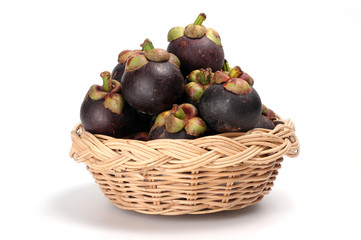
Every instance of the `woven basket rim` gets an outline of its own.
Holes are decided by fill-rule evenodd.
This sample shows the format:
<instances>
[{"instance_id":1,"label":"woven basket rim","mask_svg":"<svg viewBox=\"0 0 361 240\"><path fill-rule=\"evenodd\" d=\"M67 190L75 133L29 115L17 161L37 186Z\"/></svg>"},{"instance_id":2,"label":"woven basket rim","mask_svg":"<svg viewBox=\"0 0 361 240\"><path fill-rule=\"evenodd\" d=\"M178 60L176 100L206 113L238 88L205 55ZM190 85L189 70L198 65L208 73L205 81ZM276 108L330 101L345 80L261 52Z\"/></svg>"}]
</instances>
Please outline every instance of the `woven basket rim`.
<instances>
[{"instance_id":1,"label":"woven basket rim","mask_svg":"<svg viewBox=\"0 0 361 240\"><path fill-rule=\"evenodd\" d=\"M152 158L153 148L182 147L185 152L187 147L191 153L193 145L198 145L204 142L220 142L224 150L227 143L233 143L233 140L244 142L247 153L240 155L239 163L251 161L253 163L269 161L285 156L292 157L297 157L299 153L299 143L295 133L294 123L289 119L285 120L277 119L278 124L273 130L258 128L252 129L246 132L232 132L206 136L194 139L160 139L145 141L130 139L116 138L100 134L95 134L85 131L81 123L76 124L76 125L71 133L72 135L73 144L69 155L78 162L86 162L87 165L96 169L107 165L109 169L116 164L121 168L119 164L115 161L119 156L118 152L122 147L129 151L128 146L145 152L140 154ZM235 164L238 162L226 158L227 164L216 163L221 167L227 167ZM99 161L94 160L94 154L103 157L108 154L105 158L108 164L103 163L99 164ZM270 156L261 159L257 158L255 161L251 156L263 153ZM147 161L145 168L148 169L152 162ZM132 164L131 169L136 170L136 164ZM262 150L264 148L271 148L274 144L274 149ZM131 166L122 166L127 170ZM140 163L138 170L143 169ZM242 144L237 147L242 149ZM109 161L113 161L114 164L110 164ZM243 155L247 159L242 159ZM189 160L185 162L189 165ZM178 163L183 164L180 160Z\"/></svg>"},{"instance_id":2,"label":"woven basket rim","mask_svg":"<svg viewBox=\"0 0 361 240\"><path fill-rule=\"evenodd\" d=\"M241 136L250 134L256 132L261 132L273 134L271 133L274 132L278 125L282 125L295 131L294 123L289 119L284 120L278 117L277 118L277 119L273 121L277 123L275 129L255 128L252 129L246 132L232 132L220 133L209 135L208 135L193 139L161 139L147 140L150 141L183 141L190 142L197 141L197 139L208 138L216 136L233 138ZM145 142L148 142L146 141L127 138L118 138L102 134L94 134L89 132L85 130L81 122L78 122L73 128L72 133L80 134L78 133L81 132L86 132L98 138L110 140L123 141Z\"/></svg>"}]
</instances>

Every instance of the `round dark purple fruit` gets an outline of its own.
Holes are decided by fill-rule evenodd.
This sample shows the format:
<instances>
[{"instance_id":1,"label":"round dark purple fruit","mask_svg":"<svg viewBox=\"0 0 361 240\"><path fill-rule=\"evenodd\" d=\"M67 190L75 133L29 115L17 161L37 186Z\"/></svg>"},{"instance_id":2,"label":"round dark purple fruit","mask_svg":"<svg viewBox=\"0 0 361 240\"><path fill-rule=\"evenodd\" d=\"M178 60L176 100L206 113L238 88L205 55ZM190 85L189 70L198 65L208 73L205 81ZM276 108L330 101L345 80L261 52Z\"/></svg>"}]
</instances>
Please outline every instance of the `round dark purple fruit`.
<instances>
[{"instance_id":1,"label":"round dark purple fruit","mask_svg":"<svg viewBox=\"0 0 361 240\"><path fill-rule=\"evenodd\" d=\"M146 39L142 46L144 51L138 53L127 60L124 74L121 81L122 89L122 93L126 101L134 108L138 111L145 114L154 115L171 108L182 96L184 92L184 80L179 68L179 59L174 55L162 49L155 49L149 39Z\"/></svg>"},{"instance_id":2,"label":"round dark purple fruit","mask_svg":"<svg viewBox=\"0 0 361 240\"><path fill-rule=\"evenodd\" d=\"M114 68L111 74L111 78L120 82L125 69L125 65L128 58L135 55L141 51L139 50L125 50L121 52L120 52L118 56L118 63Z\"/></svg>"},{"instance_id":3,"label":"round dark purple fruit","mask_svg":"<svg viewBox=\"0 0 361 240\"><path fill-rule=\"evenodd\" d=\"M261 115L261 118L260 116L258 123L253 127L256 128L260 128L269 129L271 130L275 128L275 125L272 120L271 120L267 117L263 115Z\"/></svg>"},{"instance_id":4,"label":"round dark purple fruit","mask_svg":"<svg viewBox=\"0 0 361 240\"><path fill-rule=\"evenodd\" d=\"M268 119L272 120L276 120L277 118L276 113L274 111L263 104L262 107L262 115L267 117Z\"/></svg>"},{"instance_id":5,"label":"round dark purple fruit","mask_svg":"<svg viewBox=\"0 0 361 240\"><path fill-rule=\"evenodd\" d=\"M213 74L211 69L209 68L205 69L201 69L193 70L187 77L187 83L185 86L185 92L184 101L188 103L190 103L197 107L198 107L199 102L202 95L205 89L213 83Z\"/></svg>"},{"instance_id":6,"label":"round dark purple fruit","mask_svg":"<svg viewBox=\"0 0 361 240\"><path fill-rule=\"evenodd\" d=\"M216 71L214 74L210 68L193 70L186 78L188 82L185 86L185 94L184 101L190 103L194 105L198 108L199 102L204 91L210 86L215 83L223 83L232 78L240 78L246 80L249 85L253 86L254 82L253 78L248 75L247 73L243 72L239 66L237 66L230 68L227 61L225 59L224 64L222 71Z\"/></svg>"},{"instance_id":7,"label":"round dark purple fruit","mask_svg":"<svg viewBox=\"0 0 361 240\"><path fill-rule=\"evenodd\" d=\"M230 132L247 131L253 128L258 122L261 115L262 105L260 97L254 88L247 83L247 81L241 78L231 78L227 80L225 78L219 83L214 83L205 90L200 100L199 107L200 116L204 119L210 128L219 133L226 132Z\"/></svg>"},{"instance_id":8,"label":"round dark purple fruit","mask_svg":"<svg viewBox=\"0 0 361 240\"><path fill-rule=\"evenodd\" d=\"M169 43L167 51L176 55L179 59L181 63L180 68L183 76L187 76L194 70L204 68L210 68L214 71L221 70L224 63L224 52L218 32L210 28L205 28L202 24L206 17L205 13L201 13L193 24L190 24L186 27L173 27L168 33L168 39Z\"/></svg>"},{"instance_id":9,"label":"round dark purple fruit","mask_svg":"<svg viewBox=\"0 0 361 240\"><path fill-rule=\"evenodd\" d=\"M204 120L198 117L198 111L196 107L191 104L185 103L178 106L175 104L171 110L165 111L159 114L156 119L150 131L148 136L149 140L160 139L192 139L203 136L207 130L207 126Z\"/></svg>"},{"instance_id":10,"label":"round dark purple fruit","mask_svg":"<svg viewBox=\"0 0 361 240\"><path fill-rule=\"evenodd\" d=\"M123 137L125 139L130 139L142 141L148 141L148 134L150 133L146 132L136 132L134 133L133 133L127 136Z\"/></svg>"},{"instance_id":11,"label":"round dark purple fruit","mask_svg":"<svg viewBox=\"0 0 361 240\"><path fill-rule=\"evenodd\" d=\"M120 83L117 81L110 78L110 72L105 71L100 74L103 79L103 86L94 85L90 88L85 97L81 106L80 115L81 122L85 130L95 134L101 134L119 138L128 134L137 129L137 127L141 125L139 122L139 114L127 104L120 93Z\"/></svg>"}]
</instances>

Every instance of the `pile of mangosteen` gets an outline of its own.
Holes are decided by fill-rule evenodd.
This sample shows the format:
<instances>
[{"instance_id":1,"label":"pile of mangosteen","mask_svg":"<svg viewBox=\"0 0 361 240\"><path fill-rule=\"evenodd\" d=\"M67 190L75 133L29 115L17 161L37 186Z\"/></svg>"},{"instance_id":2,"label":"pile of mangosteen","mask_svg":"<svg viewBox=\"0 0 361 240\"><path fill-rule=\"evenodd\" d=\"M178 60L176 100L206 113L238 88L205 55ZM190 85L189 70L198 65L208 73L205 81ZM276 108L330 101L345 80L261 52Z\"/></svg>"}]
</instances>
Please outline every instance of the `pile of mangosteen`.
<instances>
[{"instance_id":1,"label":"pile of mangosteen","mask_svg":"<svg viewBox=\"0 0 361 240\"><path fill-rule=\"evenodd\" d=\"M225 58L219 34L213 29L204 27L202 24L206 17L205 13L200 13L194 23L184 27L173 27L168 33L168 40L169 44L167 50L155 48L150 40L146 39L138 50L124 50L118 56L118 63L111 72L105 71L100 74L104 84L91 86L85 97L80 110L80 117L84 129L94 134L102 134L117 138L130 138L144 141L158 139L192 139L208 135L229 132L244 132L254 128L261 128L274 129L276 116L274 112L263 104L257 92L253 87L254 81L252 77L245 72L238 66L231 68Z\"/></svg>"}]
</instances>

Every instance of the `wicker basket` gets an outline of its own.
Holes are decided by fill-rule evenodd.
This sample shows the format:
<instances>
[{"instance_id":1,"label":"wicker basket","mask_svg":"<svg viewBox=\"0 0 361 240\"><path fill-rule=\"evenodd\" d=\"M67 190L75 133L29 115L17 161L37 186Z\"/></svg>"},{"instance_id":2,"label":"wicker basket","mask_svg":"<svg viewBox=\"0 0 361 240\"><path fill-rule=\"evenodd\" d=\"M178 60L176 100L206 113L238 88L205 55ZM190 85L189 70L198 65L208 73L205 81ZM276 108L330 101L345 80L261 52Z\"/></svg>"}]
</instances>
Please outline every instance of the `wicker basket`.
<instances>
[{"instance_id":1,"label":"wicker basket","mask_svg":"<svg viewBox=\"0 0 361 240\"><path fill-rule=\"evenodd\" d=\"M81 124L76 125L71 134L72 140L71 156L77 162L84 162L107 198L119 208L131 210L147 214L175 215L188 214L203 214L228 210L240 209L254 204L260 201L264 195L270 192L284 156L295 157L299 154L299 143L294 131L294 124L289 120L279 120L274 130L254 129L246 133L231 133L208 136L192 140L174 140L168 139L145 141L118 139L102 135L94 135L84 130Z\"/></svg>"}]
</instances>

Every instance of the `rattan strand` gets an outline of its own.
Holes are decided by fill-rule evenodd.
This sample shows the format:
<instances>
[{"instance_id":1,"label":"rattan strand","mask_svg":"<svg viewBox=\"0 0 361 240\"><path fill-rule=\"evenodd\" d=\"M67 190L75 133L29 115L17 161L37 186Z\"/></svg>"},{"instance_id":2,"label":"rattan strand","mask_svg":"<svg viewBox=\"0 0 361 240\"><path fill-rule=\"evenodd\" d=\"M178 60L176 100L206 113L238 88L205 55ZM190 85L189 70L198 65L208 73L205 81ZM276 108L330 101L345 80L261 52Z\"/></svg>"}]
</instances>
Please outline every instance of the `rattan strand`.
<instances>
[{"instance_id":1,"label":"rattan strand","mask_svg":"<svg viewBox=\"0 0 361 240\"><path fill-rule=\"evenodd\" d=\"M272 188L284 156L295 157L299 154L299 143L296 136L293 122L289 120L279 120L279 124L273 130L261 129L254 129L245 133L228 133L203 137L192 140L176 140L166 139L147 141L140 141L128 139L118 139L102 135L94 135L84 130L81 124L77 124L71 133L72 139L72 147L69 155L77 162L84 162L107 198L119 208L126 209L148 214L176 215L187 214L202 214L243 208L259 202Z\"/></svg>"}]
</instances>

